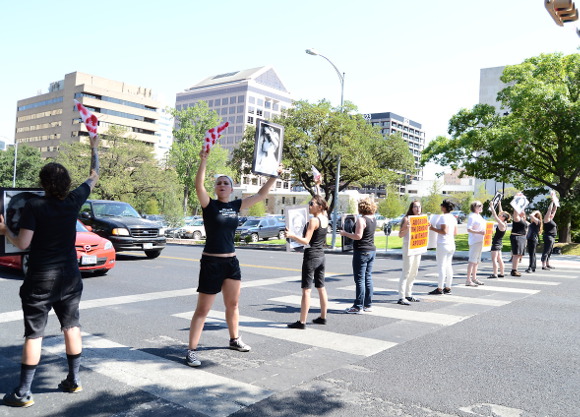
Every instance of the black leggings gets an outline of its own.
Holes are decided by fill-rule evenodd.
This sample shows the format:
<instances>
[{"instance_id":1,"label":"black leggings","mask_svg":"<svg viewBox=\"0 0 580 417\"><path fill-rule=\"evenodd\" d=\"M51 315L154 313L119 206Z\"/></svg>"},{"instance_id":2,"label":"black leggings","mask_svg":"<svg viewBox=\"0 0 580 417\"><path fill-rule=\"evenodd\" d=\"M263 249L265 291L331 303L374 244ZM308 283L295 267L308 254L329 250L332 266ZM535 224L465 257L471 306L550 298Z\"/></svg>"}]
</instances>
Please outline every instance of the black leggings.
<instances>
[{"instance_id":1,"label":"black leggings","mask_svg":"<svg viewBox=\"0 0 580 417\"><path fill-rule=\"evenodd\" d=\"M544 245L541 261L542 263L549 262L550 257L552 253L553 248L555 241L555 236L545 235L543 235Z\"/></svg>"},{"instance_id":2,"label":"black leggings","mask_svg":"<svg viewBox=\"0 0 580 417\"><path fill-rule=\"evenodd\" d=\"M538 243L538 241L534 239L528 239L527 242L527 249L529 256L529 265L528 269L535 271L536 267L536 250Z\"/></svg>"}]
</instances>

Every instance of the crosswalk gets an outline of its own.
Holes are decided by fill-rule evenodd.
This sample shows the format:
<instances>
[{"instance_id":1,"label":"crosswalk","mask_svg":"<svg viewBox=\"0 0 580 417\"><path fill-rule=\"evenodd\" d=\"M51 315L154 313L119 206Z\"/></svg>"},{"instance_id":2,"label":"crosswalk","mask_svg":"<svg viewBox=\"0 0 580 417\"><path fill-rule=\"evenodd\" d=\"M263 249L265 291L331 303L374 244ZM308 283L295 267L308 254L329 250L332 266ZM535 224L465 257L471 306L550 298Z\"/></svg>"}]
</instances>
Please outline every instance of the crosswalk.
<instances>
[{"instance_id":1,"label":"crosswalk","mask_svg":"<svg viewBox=\"0 0 580 417\"><path fill-rule=\"evenodd\" d=\"M424 302L416 308L396 305L398 281L395 274L380 279L382 286L375 287L376 298L390 299L373 305L372 311L362 314L377 321L375 328L356 334L346 334L341 329L331 326L309 326L305 331L288 329L286 322L244 315L239 317L240 333L265 341L272 340L291 343L303 348L296 355L308 356L315 364L311 372L294 379L276 373L285 367L291 367L292 358L282 356L256 362L251 379L239 380L235 374L222 375L213 367L190 369L182 363L145 352L93 334L85 333L83 339L83 366L120 383L137 388L170 402L209 416L228 416L245 407L267 398L288 387L341 367L390 349L411 339L384 331L389 325L391 330L404 325L409 334L423 335L448 326L453 326L482 312L501 307L561 284L564 280L578 278L578 271L556 274L552 272L544 274L538 273L527 279L508 278L496 280L485 280L485 285L476 288L463 286L460 277L456 278L452 295L432 296L426 294L436 285L436 274L424 274L415 284L416 295ZM181 289L82 301L81 310L133 304L155 300L197 296L194 289ZM351 305L344 300L351 300L355 290L351 277L342 276L343 280L329 291L329 313L335 323L341 319L336 315ZM243 287L248 290L299 282L300 276L292 275L283 277L243 281ZM302 299L298 293L268 297L264 302L275 305L299 307ZM43 348L44 352L65 358L62 337L46 337ZM224 311L211 310L205 324L225 331ZM219 367L219 359L230 352L221 350L202 350L202 358ZM0 313L0 324L23 319L20 311ZM185 311L170 316L187 322L191 319L193 311ZM204 402L194 401L189 394L193 390L203 398ZM311 300L311 308L319 309L319 301L314 295ZM328 360L336 356L342 360ZM480 275L487 276L484 269Z\"/></svg>"}]
</instances>

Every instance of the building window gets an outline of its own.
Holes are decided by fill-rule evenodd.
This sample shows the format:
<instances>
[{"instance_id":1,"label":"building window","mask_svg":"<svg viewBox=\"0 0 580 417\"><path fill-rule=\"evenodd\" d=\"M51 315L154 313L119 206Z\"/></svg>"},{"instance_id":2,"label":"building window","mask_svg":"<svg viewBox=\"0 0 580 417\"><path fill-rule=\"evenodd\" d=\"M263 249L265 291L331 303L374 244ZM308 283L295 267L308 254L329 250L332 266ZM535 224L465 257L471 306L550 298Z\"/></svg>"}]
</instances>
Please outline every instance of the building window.
<instances>
[{"instance_id":1,"label":"building window","mask_svg":"<svg viewBox=\"0 0 580 417\"><path fill-rule=\"evenodd\" d=\"M267 109L271 109L271 105L272 105L271 101L266 101L265 104L265 108Z\"/></svg>"},{"instance_id":2,"label":"building window","mask_svg":"<svg viewBox=\"0 0 580 417\"><path fill-rule=\"evenodd\" d=\"M258 109L256 114L258 117L262 117L263 115L263 111L260 109Z\"/></svg>"},{"instance_id":3,"label":"building window","mask_svg":"<svg viewBox=\"0 0 580 417\"><path fill-rule=\"evenodd\" d=\"M212 107L213 105L213 100L208 100L207 103L209 107Z\"/></svg>"},{"instance_id":4,"label":"building window","mask_svg":"<svg viewBox=\"0 0 580 417\"><path fill-rule=\"evenodd\" d=\"M248 116L247 121L248 124L254 124L254 118L252 116Z\"/></svg>"},{"instance_id":5,"label":"building window","mask_svg":"<svg viewBox=\"0 0 580 417\"><path fill-rule=\"evenodd\" d=\"M243 95L241 95L237 97L237 102L239 103L243 103L245 99L245 96Z\"/></svg>"},{"instance_id":6,"label":"building window","mask_svg":"<svg viewBox=\"0 0 580 417\"><path fill-rule=\"evenodd\" d=\"M255 104L255 97L251 96L249 96L249 103L254 104Z\"/></svg>"},{"instance_id":7,"label":"building window","mask_svg":"<svg viewBox=\"0 0 580 417\"><path fill-rule=\"evenodd\" d=\"M224 98L221 100L221 104L224 105L228 105L228 98Z\"/></svg>"},{"instance_id":8,"label":"building window","mask_svg":"<svg viewBox=\"0 0 580 417\"><path fill-rule=\"evenodd\" d=\"M236 110L235 106L231 106L233 107L229 107L229 114L235 114L236 112Z\"/></svg>"},{"instance_id":9,"label":"building window","mask_svg":"<svg viewBox=\"0 0 580 417\"><path fill-rule=\"evenodd\" d=\"M236 123L243 123L243 117L242 115L238 115L236 118Z\"/></svg>"},{"instance_id":10,"label":"building window","mask_svg":"<svg viewBox=\"0 0 580 417\"><path fill-rule=\"evenodd\" d=\"M237 106L237 113L243 113L244 111L244 106Z\"/></svg>"},{"instance_id":11,"label":"building window","mask_svg":"<svg viewBox=\"0 0 580 417\"><path fill-rule=\"evenodd\" d=\"M266 119L270 119L271 115L271 113L267 111L265 113L265 117Z\"/></svg>"},{"instance_id":12,"label":"building window","mask_svg":"<svg viewBox=\"0 0 580 417\"><path fill-rule=\"evenodd\" d=\"M255 108L253 106L249 106L248 109L248 113L253 114L255 113Z\"/></svg>"},{"instance_id":13,"label":"building window","mask_svg":"<svg viewBox=\"0 0 580 417\"><path fill-rule=\"evenodd\" d=\"M286 197L282 196L282 204L285 204L285 198Z\"/></svg>"},{"instance_id":14,"label":"building window","mask_svg":"<svg viewBox=\"0 0 580 417\"><path fill-rule=\"evenodd\" d=\"M227 108L222 108L221 111L221 115L227 115Z\"/></svg>"},{"instance_id":15,"label":"building window","mask_svg":"<svg viewBox=\"0 0 580 417\"><path fill-rule=\"evenodd\" d=\"M264 104L264 100L262 99L258 99L257 104L259 105L257 106L262 106L263 108Z\"/></svg>"},{"instance_id":16,"label":"building window","mask_svg":"<svg viewBox=\"0 0 580 417\"><path fill-rule=\"evenodd\" d=\"M273 106L273 111L277 111L279 110L279 106L278 103L274 103Z\"/></svg>"}]
</instances>

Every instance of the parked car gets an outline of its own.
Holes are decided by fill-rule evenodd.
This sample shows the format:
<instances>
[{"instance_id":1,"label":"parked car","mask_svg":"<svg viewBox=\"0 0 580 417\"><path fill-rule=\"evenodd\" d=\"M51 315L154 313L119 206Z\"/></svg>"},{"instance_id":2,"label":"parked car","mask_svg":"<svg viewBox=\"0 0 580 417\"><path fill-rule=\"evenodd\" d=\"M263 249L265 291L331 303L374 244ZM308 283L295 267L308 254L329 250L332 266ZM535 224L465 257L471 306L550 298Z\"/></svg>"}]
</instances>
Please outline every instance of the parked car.
<instances>
[{"instance_id":1,"label":"parked car","mask_svg":"<svg viewBox=\"0 0 580 417\"><path fill-rule=\"evenodd\" d=\"M405 214L402 214L390 220L389 223L391 226L391 228L394 228L396 226L400 226L400 224Z\"/></svg>"},{"instance_id":2,"label":"parked car","mask_svg":"<svg viewBox=\"0 0 580 417\"><path fill-rule=\"evenodd\" d=\"M84 224L92 227L92 231L102 237L109 239L117 252L135 250L143 250L148 258L157 258L166 245L165 230L159 223L142 218L139 214L130 204L119 201L97 200L88 200L82 205L79 217Z\"/></svg>"},{"instance_id":3,"label":"parked car","mask_svg":"<svg viewBox=\"0 0 580 417\"><path fill-rule=\"evenodd\" d=\"M75 245L79 267L82 272L92 272L97 275L104 275L115 266L116 258L116 254L113 245L110 241L95 234L90 231L79 221L77 221L76 230L76 238ZM19 269L25 274L28 268L28 260L29 254L23 254L4 256L0 256L0 265L6 266Z\"/></svg>"},{"instance_id":4,"label":"parked car","mask_svg":"<svg viewBox=\"0 0 580 417\"><path fill-rule=\"evenodd\" d=\"M385 217L385 216L378 214L375 215L376 223L376 229L379 230L383 230L383 225L390 220Z\"/></svg>"},{"instance_id":5,"label":"parked car","mask_svg":"<svg viewBox=\"0 0 580 417\"><path fill-rule=\"evenodd\" d=\"M246 236L250 236L252 242L256 242L260 240L266 240L274 237L280 239L285 239L285 225L281 223L274 217L249 219L241 226L236 229L236 233L242 240L246 238Z\"/></svg>"},{"instance_id":6,"label":"parked car","mask_svg":"<svg viewBox=\"0 0 580 417\"><path fill-rule=\"evenodd\" d=\"M466 219L467 216L466 215L463 211L459 210L455 210L450 213L456 218L458 224L462 224Z\"/></svg>"},{"instance_id":7,"label":"parked car","mask_svg":"<svg viewBox=\"0 0 580 417\"><path fill-rule=\"evenodd\" d=\"M188 238L196 240L201 240L202 238L206 239L206 233L203 219L198 219L178 229L177 233L179 238Z\"/></svg>"}]
</instances>

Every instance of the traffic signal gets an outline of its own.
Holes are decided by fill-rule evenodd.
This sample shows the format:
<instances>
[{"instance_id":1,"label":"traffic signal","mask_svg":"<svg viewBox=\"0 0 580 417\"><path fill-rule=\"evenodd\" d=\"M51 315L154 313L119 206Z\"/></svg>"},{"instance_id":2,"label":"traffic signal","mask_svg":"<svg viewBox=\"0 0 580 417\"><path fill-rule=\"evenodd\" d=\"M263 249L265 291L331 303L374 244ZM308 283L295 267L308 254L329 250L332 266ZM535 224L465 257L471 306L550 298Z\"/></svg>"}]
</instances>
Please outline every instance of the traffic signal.
<instances>
[{"instance_id":1,"label":"traffic signal","mask_svg":"<svg viewBox=\"0 0 580 417\"><path fill-rule=\"evenodd\" d=\"M545 6L548 11L553 19L559 26L563 26L564 23L570 22L578 20L578 12L573 1L571 0L545 0Z\"/></svg>"}]
</instances>

